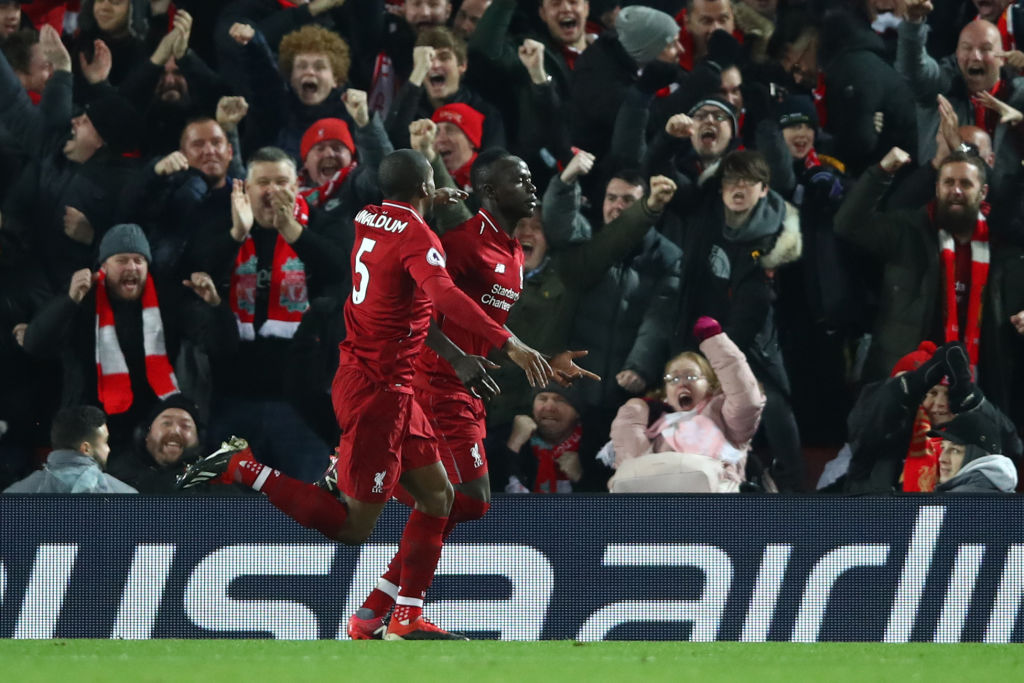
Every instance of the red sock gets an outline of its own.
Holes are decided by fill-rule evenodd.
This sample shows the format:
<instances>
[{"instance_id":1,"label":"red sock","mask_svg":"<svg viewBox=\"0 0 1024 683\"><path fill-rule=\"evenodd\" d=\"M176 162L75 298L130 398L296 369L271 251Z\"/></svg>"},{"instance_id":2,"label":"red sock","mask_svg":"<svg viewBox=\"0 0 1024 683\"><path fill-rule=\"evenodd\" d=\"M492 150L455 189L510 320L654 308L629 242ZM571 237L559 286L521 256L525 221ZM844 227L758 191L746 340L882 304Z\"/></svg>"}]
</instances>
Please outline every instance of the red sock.
<instances>
[{"instance_id":1,"label":"red sock","mask_svg":"<svg viewBox=\"0 0 1024 683\"><path fill-rule=\"evenodd\" d=\"M273 505L303 526L317 530L332 540L336 540L346 521L348 512L347 508L342 502L326 491L312 484L296 480L268 467L255 463L259 467L253 468L243 461L236 470L240 476L239 481L265 494Z\"/></svg>"},{"instance_id":2,"label":"red sock","mask_svg":"<svg viewBox=\"0 0 1024 683\"><path fill-rule=\"evenodd\" d=\"M394 555L381 579L397 586L401 585L402 553L403 546L400 544L399 548Z\"/></svg>"},{"instance_id":3,"label":"red sock","mask_svg":"<svg viewBox=\"0 0 1024 683\"><path fill-rule=\"evenodd\" d=\"M444 540L448 537L456 525L461 522L474 520L482 518L486 513L490 507L489 503L477 499L456 491L455 496L444 533Z\"/></svg>"},{"instance_id":4,"label":"red sock","mask_svg":"<svg viewBox=\"0 0 1024 683\"><path fill-rule=\"evenodd\" d=\"M423 600L432 581L441 552L443 542L442 538L448 517L432 517L414 509L410 514L400 542L399 553L401 565L401 582L397 601L396 614L400 622L418 616L418 613L410 617L408 610L400 610L404 607L422 608Z\"/></svg>"},{"instance_id":5,"label":"red sock","mask_svg":"<svg viewBox=\"0 0 1024 683\"><path fill-rule=\"evenodd\" d=\"M395 598L377 587L370 594L361 606L361 608L370 610L377 617L381 617L387 613L395 603Z\"/></svg>"},{"instance_id":6,"label":"red sock","mask_svg":"<svg viewBox=\"0 0 1024 683\"><path fill-rule=\"evenodd\" d=\"M469 521L482 518L490 507L487 503L457 491L443 534L445 540L458 522ZM371 609L377 617L384 613L391 608L395 601L393 597L375 587L361 607ZM402 546L400 546L381 578L388 583L395 585L401 585L401 571L402 567L401 554Z\"/></svg>"}]
</instances>

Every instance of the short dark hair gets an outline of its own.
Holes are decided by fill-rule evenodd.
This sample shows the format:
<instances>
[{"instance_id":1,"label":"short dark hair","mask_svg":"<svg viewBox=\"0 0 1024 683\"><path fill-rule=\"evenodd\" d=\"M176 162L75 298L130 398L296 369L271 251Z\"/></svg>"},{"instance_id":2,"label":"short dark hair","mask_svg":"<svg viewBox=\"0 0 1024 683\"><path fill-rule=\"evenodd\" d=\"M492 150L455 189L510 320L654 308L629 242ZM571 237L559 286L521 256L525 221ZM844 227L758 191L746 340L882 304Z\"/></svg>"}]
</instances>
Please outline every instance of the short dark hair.
<instances>
[{"instance_id":1,"label":"short dark hair","mask_svg":"<svg viewBox=\"0 0 1024 683\"><path fill-rule=\"evenodd\" d=\"M3 43L2 50L13 70L24 74L29 72L31 61L31 47L39 42L38 32L33 29L20 29L10 35Z\"/></svg>"},{"instance_id":2,"label":"short dark hair","mask_svg":"<svg viewBox=\"0 0 1024 683\"><path fill-rule=\"evenodd\" d=\"M945 165L953 163L967 163L977 168L982 185L987 184L988 174L988 169L987 165L979 155L960 150L957 150L952 152L941 161L938 170L938 174L941 174L942 169Z\"/></svg>"},{"instance_id":3,"label":"short dark hair","mask_svg":"<svg viewBox=\"0 0 1024 683\"><path fill-rule=\"evenodd\" d=\"M102 410L94 406L75 406L62 409L54 416L51 425L51 446L55 449L64 449L77 450L81 443L95 439L100 429L106 422L106 415Z\"/></svg>"},{"instance_id":4,"label":"short dark hair","mask_svg":"<svg viewBox=\"0 0 1024 683\"><path fill-rule=\"evenodd\" d=\"M449 28L441 26L424 28L419 32L414 46L428 46L436 49L449 49L455 54L458 64L463 65L467 63L467 46L466 42L454 34Z\"/></svg>"},{"instance_id":5,"label":"short dark hair","mask_svg":"<svg viewBox=\"0 0 1024 683\"><path fill-rule=\"evenodd\" d=\"M179 137L179 147L181 146L186 132L192 125L210 122L218 123L215 118L205 114L200 114L188 118L182 128Z\"/></svg>"},{"instance_id":6,"label":"short dark hair","mask_svg":"<svg viewBox=\"0 0 1024 683\"><path fill-rule=\"evenodd\" d=\"M298 173L298 167L294 159L287 152L277 147L268 146L258 149L250 158L246 167L247 177L251 174L253 165L257 163L269 163L288 162Z\"/></svg>"},{"instance_id":7,"label":"short dark hair","mask_svg":"<svg viewBox=\"0 0 1024 683\"><path fill-rule=\"evenodd\" d=\"M422 154L410 149L399 149L389 154L381 161L378 171L378 179L381 191L385 198L407 201L416 197L419 187L426 181L427 173L431 167Z\"/></svg>"},{"instance_id":8,"label":"short dark hair","mask_svg":"<svg viewBox=\"0 0 1024 683\"><path fill-rule=\"evenodd\" d=\"M645 193L649 190L647 180L639 170L634 168L625 168L616 171L609 177L609 181L617 179L621 180L632 186L639 186L643 188Z\"/></svg>"},{"instance_id":9,"label":"short dark hair","mask_svg":"<svg viewBox=\"0 0 1024 683\"><path fill-rule=\"evenodd\" d=\"M723 180L726 176L757 181L768 185L770 181L770 170L766 161L761 153L753 150L734 150L726 155L723 159L719 171L720 176Z\"/></svg>"},{"instance_id":10,"label":"short dark hair","mask_svg":"<svg viewBox=\"0 0 1024 683\"><path fill-rule=\"evenodd\" d=\"M485 150L479 153L471 166L470 175L470 182L472 187L475 192L479 192L483 186L491 181L493 170L496 164L502 160L509 158L513 156L508 150L498 147L494 147Z\"/></svg>"}]
</instances>

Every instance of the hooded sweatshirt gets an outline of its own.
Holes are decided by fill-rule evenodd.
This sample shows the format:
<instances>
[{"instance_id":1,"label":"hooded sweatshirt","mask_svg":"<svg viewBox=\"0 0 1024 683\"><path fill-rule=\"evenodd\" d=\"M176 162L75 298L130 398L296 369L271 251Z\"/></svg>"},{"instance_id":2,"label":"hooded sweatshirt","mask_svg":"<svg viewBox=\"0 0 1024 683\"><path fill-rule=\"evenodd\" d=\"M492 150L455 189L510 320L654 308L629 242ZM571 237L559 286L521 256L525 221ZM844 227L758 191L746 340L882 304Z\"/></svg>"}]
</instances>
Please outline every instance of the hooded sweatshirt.
<instances>
[{"instance_id":1,"label":"hooded sweatshirt","mask_svg":"<svg viewBox=\"0 0 1024 683\"><path fill-rule=\"evenodd\" d=\"M42 470L35 472L7 488L3 493L137 493L136 489L103 472L96 461L78 451L67 449L51 451Z\"/></svg>"},{"instance_id":2,"label":"hooded sweatshirt","mask_svg":"<svg viewBox=\"0 0 1024 683\"><path fill-rule=\"evenodd\" d=\"M1018 480L1016 469L1011 459L1003 455L993 454L983 456L973 460L964 465L954 477L936 487L935 492L964 493L1014 493Z\"/></svg>"}]
</instances>

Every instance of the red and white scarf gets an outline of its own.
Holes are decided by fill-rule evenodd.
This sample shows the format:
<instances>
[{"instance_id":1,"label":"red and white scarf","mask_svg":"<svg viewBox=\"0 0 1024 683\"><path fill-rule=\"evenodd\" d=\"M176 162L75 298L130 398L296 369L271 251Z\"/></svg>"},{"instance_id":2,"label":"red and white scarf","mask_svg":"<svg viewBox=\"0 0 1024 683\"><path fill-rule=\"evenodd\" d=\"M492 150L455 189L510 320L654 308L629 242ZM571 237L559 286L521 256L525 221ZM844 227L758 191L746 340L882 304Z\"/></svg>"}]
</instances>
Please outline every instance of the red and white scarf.
<instances>
[{"instance_id":1,"label":"red and white scarf","mask_svg":"<svg viewBox=\"0 0 1024 683\"><path fill-rule=\"evenodd\" d=\"M308 297L304 264L279 233L276 237L273 258L268 307L266 319L259 329L259 336L292 339L308 306ZM229 304L236 317L240 338L247 341L255 340L255 304L258 275L258 259L254 239L249 235L238 250L230 281ZM305 227L308 223L308 205L301 195L296 197L294 217Z\"/></svg>"},{"instance_id":2,"label":"red and white scarf","mask_svg":"<svg viewBox=\"0 0 1024 683\"><path fill-rule=\"evenodd\" d=\"M96 287L96 330L95 353L97 369L97 390L99 399L107 415L122 414L131 407L134 400L128 366L117 337L114 317L105 284L107 273L100 271ZM166 352L164 333L155 286L149 277L142 287L142 326L147 380L155 395L161 400L180 391Z\"/></svg>"},{"instance_id":3,"label":"red and white scarf","mask_svg":"<svg viewBox=\"0 0 1024 683\"><path fill-rule=\"evenodd\" d=\"M989 254L988 231L986 216L988 205L983 202L970 243L971 256L970 286L966 322L966 328L961 335L956 298L956 243L952 235L946 230L939 228L938 233L941 265L943 269L943 285L945 290L943 327L945 342L961 340L965 345L971 366L972 377L976 377L980 337L980 327L982 312L982 297L989 270ZM934 201L929 206L929 215L934 224Z\"/></svg>"},{"instance_id":4,"label":"red and white scarf","mask_svg":"<svg viewBox=\"0 0 1024 683\"><path fill-rule=\"evenodd\" d=\"M1008 52L1016 49L1015 35L1013 21L1013 10L1015 3L1011 3L1004 11L999 18L997 23L997 27L1001 35L1003 50ZM974 19L981 19L979 15Z\"/></svg>"},{"instance_id":5,"label":"red and white scarf","mask_svg":"<svg viewBox=\"0 0 1024 683\"><path fill-rule=\"evenodd\" d=\"M451 175L458 188L469 192L473 189L470 179L470 173L472 166L479 154L474 152L470 159L460 168L451 173Z\"/></svg>"},{"instance_id":6,"label":"red and white scarf","mask_svg":"<svg viewBox=\"0 0 1024 683\"><path fill-rule=\"evenodd\" d=\"M550 493L571 492L571 485L565 473L558 467L557 460L561 455L567 452L578 452L582 433L581 425L577 425L569 437L553 447L549 446L538 437L531 438L531 448L534 455L537 459L537 471L533 488L533 493Z\"/></svg>"},{"instance_id":7,"label":"red and white scarf","mask_svg":"<svg viewBox=\"0 0 1024 683\"><path fill-rule=\"evenodd\" d=\"M313 187L303 191L299 194L308 202L312 202L318 208L322 208L331 197L338 191L357 164L354 160L349 166L341 169L325 183L317 187Z\"/></svg>"}]
</instances>

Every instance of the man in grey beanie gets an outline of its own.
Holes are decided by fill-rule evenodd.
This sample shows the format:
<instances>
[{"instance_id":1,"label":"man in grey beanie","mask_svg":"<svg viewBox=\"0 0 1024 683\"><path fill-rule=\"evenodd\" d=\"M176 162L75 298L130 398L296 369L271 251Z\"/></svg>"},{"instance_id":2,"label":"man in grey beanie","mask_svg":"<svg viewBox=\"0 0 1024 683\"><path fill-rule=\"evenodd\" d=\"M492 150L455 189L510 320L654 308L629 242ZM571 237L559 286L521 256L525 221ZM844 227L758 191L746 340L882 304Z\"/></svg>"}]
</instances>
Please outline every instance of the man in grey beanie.
<instances>
[{"instance_id":1,"label":"man in grey beanie","mask_svg":"<svg viewBox=\"0 0 1024 683\"><path fill-rule=\"evenodd\" d=\"M645 6L628 6L619 11L613 31L606 31L577 59L572 82L570 109L571 140L574 145L595 155L599 163L598 176L609 170L600 166L608 154L616 116L631 87L635 85L653 97L656 91L669 86L684 74L678 64L681 47L677 39L679 28L671 15Z\"/></svg>"},{"instance_id":2,"label":"man in grey beanie","mask_svg":"<svg viewBox=\"0 0 1024 683\"><path fill-rule=\"evenodd\" d=\"M670 63L676 62L682 47L678 42L679 27L670 15L655 9L638 5L624 7L616 17L615 26L619 41L628 54L638 65L642 66L655 59Z\"/></svg>"},{"instance_id":3,"label":"man in grey beanie","mask_svg":"<svg viewBox=\"0 0 1024 683\"><path fill-rule=\"evenodd\" d=\"M215 354L237 346L237 331L230 308L222 300L208 273L196 272L181 284L195 292L190 296L168 282L158 288L149 274L150 245L140 226L133 224L116 224L101 238L98 251L99 269L83 268L73 273L68 290L52 299L29 324L24 337L24 351L39 357L60 357L64 369L62 405L98 405L107 415L114 450L127 447L133 427L156 403L179 392L178 378L173 365L184 340L192 341L192 348Z\"/></svg>"}]
</instances>

